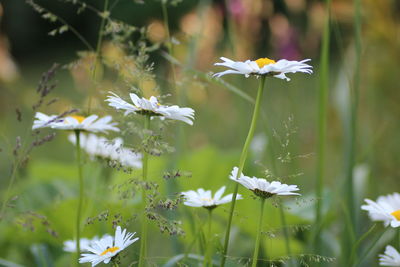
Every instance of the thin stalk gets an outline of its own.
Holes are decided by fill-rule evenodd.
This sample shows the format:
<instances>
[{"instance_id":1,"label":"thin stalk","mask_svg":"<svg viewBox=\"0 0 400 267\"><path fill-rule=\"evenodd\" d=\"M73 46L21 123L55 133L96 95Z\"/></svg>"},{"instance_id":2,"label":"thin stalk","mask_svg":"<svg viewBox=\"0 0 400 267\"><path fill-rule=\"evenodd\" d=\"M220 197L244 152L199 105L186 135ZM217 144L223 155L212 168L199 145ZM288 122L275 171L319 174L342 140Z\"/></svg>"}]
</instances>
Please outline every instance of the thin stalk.
<instances>
[{"instance_id":1,"label":"thin stalk","mask_svg":"<svg viewBox=\"0 0 400 267\"><path fill-rule=\"evenodd\" d=\"M256 239L255 246L252 263L252 267L256 267L258 259L258 255L259 251L261 237L263 220L264 206L265 202L265 198L261 198L260 213L259 221Z\"/></svg>"},{"instance_id":2,"label":"thin stalk","mask_svg":"<svg viewBox=\"0 0 400 267\"><path fill-rule=\"evenodd\" d=\"M47 13L53 14L60 23L67 26L69 31L71 31L89 50L94 51L93 47L90 44L79 32L79 31L72 26L65 20L64 19L53 12L42 6L40 6L40 9L43 11L38 13L40 14ZM28 0L27 3L33 7L35 10L35 6L37 6L38 5L31 0Z\"/></svg>"},{"instance_id":3,"label":"thin stalk","mask_svg":"<svg viewBox=\"0 0 400 267\"><path fill-rule=\"evenodd\" d=\"M353 171L355 163L357 127L357 118L358 102L360 82L360 71L361 49L361 5L360 0L354 0L354 8L355 12L354 21L355 43L355 65L353 89L350 99L351 103L349 127L348 131L345 155L346 167L346 180L345 184L347 205L350 212L351 224L347 225L357 236L357 231L356 227L357 223L357 211L355 207L353 176ZM345 235L345 240L351 247L352 243L347 240Z\"/></svg>"},{"instance_id":4,"label":"thin stalk","mask_svg":"<svg viewBox=\"0 0 400 267\"><path fill-rule=\"evenodd\" d=\"M5 216L5 210L7 205L10 192L15 180L16 175L19 165L19 160L15 160L17 161L13 164L9 185L8 183L7 189L4 195L4 199L0 213L0 222Z\"/></svg>"},{"instance_id":5,"label":"thin stalk","mask_svg":"<svg viewBox=\"0 0 400 267\"><path fill-rule=\"evenodd\" d=\"M266 76L261 76L255 105L252 119L247 137L241 153L238 169L238 176L235 178L239 178L243 170L246 160L248 154L248 150L251 142L253 138L257 123L258 118L259 116L262 98L265 82ZM225 265L227 252L229 244L230 232L233 216L238 190L238 183L235 183L234 192L233 192L228 221L225 237L224 246L222 254L222 257L220 265L222 267Z\"/></svg>"},{"instance_id":6,"label":"thin stalk","mask_svg":"<svg viewBox=\"0 0 400 267\"><path fill-rule=\"evenodd\" d=\"M168 167L171 169L176 169L176 165L184 151L185 135L184 130L181 123L175 129L176 142L175 143L175 151L169 159L168 162ZM165 0L161 0L161 6L165 31L167 40L166 45L167 50L169 56L173 57L174 51L174 46L171 37L169 23L169 18L168 13L167 4ZM177 94L177 101L178 105L184 105L185 100L184 92L181 90L177 90L176 74L174 62L168 61L170 70L172 75L171 80L168 84L167 89L168 87L169 91ZM174 180L166 183L166 191L167 195L170 195L180 191L178 182ZM170 240L172 249L176 255L182 250L182 246L176 236L172 236ZM168 219L173 220L180 216L178 214L168 213L167 216ZM169 81L167 78L167 82Z\"/></svg>"},{"instance_id":7,"label":"thin stalk","mask_svg":"<svg viewBox=\"0 0 400 267\"><path fill-rule=\"evenodd\" d=\"M165 26L165 31L167 36L167 40L166 47L167 45L168 54L173 57L174 51L173 43L171 37L169 26L169 19L168 12L165 0L162 0L161 3L163 17L163 21ZM174 62L170 62L170 66L172 74L172 79L173 79L172 84L172 88L175 92L176 90L176 76L175 67L173 63ZM180 93L179 96L179 102L182 102L182 93Z\"/></svg>"},{"instance_id":8,"label":"thin stalk","mask_svg":"<svg viewBox=\"0 0 400 267\"><path fill-rule=\"evenodd\" d=\"M161 3L163 18L164 23L165 27L165 29L167 37L167 47L169 54L172 54L173 52L173 47L170 33L169 26L169 20L168 13L166 5L166 1L164 0L162 0Z\"/></svg>"},{"instance_id":9,"label":"thin stalk","mask_svg":"<svg viewBox=\"0 0 400 267\"><path fill-rule=\"evenodd\" d=\"M317 254L319 254L321 250L319 232L321 229L321 218L323 199L323 187L325 163L325 150L326 139L327 117L328 96L329 84L329 70L330 26L330 0L326 0L326 14L323 34L321 55L320 56L320 76L319 83L318 126L318 139L317 158L316 181L315 185L316 196L315 225L314 242L314 247Z\"/></svg>"},{"instance_id":10,"label":"thin stalk","mask_svg":"<svg viewBox=\"0 0 400 267\"><path fill-rule=\"evenodd\" d=\"M287 227L286 218L284 212L282 201L281 200L279 205L280 217L281 221L284 237L286 251L289 258L292 254L291 251L289 233ZM292 266L292 259L289 259L288 264L288 266Z\"/></svg>"},{"instance_id":11,"label":"thin stalk","mask_svg":"<svg viewBox=\"0 0 400 267\"><path fill-rule=\"evenodd\" d=\"M236 52L236 45L235 47L236 42L234 34L234 22L232 18L231 12L229 6L230 6L230 2L229 0L225 0L226 16L227 35L228 41L227 43L230 44L231 51L235 56Z\"/></svg>"},{"instance_id":12,"label":"thin stalk","mask_svg":"<svg viewBox=\"0 0 400 267\"><path fill-rule=\"evenodd\" d=\"M212 238L211 234L212 216L212 209L208 209L208 219L207 224L208 228L207 233L207 239L204 259L203 263L203 267L205 267L212 263L211 262L211 256L212 248L211 250Z\"/></svg>"},{"instance_id":13,"label":"thin stalk","mask_svg":"<svg viewBox=\"0 0 400 267\"><path fill-rule=\"evenodd\" d=\"M100 28L99 29L97 42L96 49L96 55L95 62L93 68L92 75L92 79L95 80L96 75L97 65L99 64L101 57L101 48L103 37L103 29L105 24L107 9L108 11L109 0L104 0L104 5L103 12L101 18ZM90 94L88 104L88 113L90 113L92 101L92 94Z\"/></svg>"},{"instance_id":14,"label":"thin stalk","mask_svg":"<svg viewBox=\"0 0 400 267\"><path fill-rule=\"evenodd\" d=\"M360 258L359 256L359 258L354 265L351 266L356 267L357 267L361 265L361 264L370 253L371 251L375 246L386 231L386 229L385 229L374 239L370 245L364 252Z\"/></svg>"},{"instance_id":15,"label":"thin stalk","mask_svg":"<svg viewBox=\"0 0 400 267\"><path fill-rule=\"evenodd\" d=\"M141 240L140 253L138 266L140 267L144 266L145 258L146 260L147 248L147 232L146 213L146 206L147 198L146 187L145 183L147 182L148 170L148 157L149 155L147 151L143 151L143 158L142 165L143 163L142 172L143 185L142 192L142 202L143 210L141 235ZM144 126L144 130L146 131L150 129L150 116L146 114L145 119Z\"/></svg>"},{"instance_id":16,"label":"thin stalk","mask_svg":"<svg viewBox=\"0 0 400 267\"><path fill-rule=\"evenodd\" d=\"M400 248L400 228L398 228L397 231L397 244L399 250Z\"/></svg>"},{"instance_id":17,"label":"thin stalk","mask_svg":"<svg viewBox=\"0 0 400 267\"><path fill-rule=\"evenodd\" d=\"M359 240L353 245L353 249L352 247L349 263L349 267L350 266L353 264L354 260L358 260L356 258L357 251L359 247L362 242L363 241L372 233L376 226L376 224L373 224L371 228L365 233L361 236Z\"/></svg>"},{"instance_id":18,"label":"thin stalk","mask_svg":"<svg viewBox=\"0 0 400 267\"><path fill-rule=\"evenodd\" d=\"M286 251L288 256L292 255L291 250L289 233L287 225L286 218L283 205L281 200L279 198L279 206L281 223L283 231L284 238ZM277 172L277 168L274 160L275 156L274 150L272 145L268 145L268 152L270 156L271 160L270 165L273 172L275 175ZM273 136L270 130L270 128L266 128L267 136L268 136L268 140L272 140ZM263 118L265 123L263 124L268 125L268 117L265 111L263 113L264 117ZM291 258L288 262L288 267L292 266L292 261Z\"/></svg>"},{"instance_id":19,"label":"thin stalk","mask_svg":"<svg viewBox=\"0 0 400 267\"><path fill-rule=\"evenodd\" d=\"M80 130L75 130L76 142L76 149L77 165L78 169L79 187L79 196L77 212L76 223L76 240L77 256L76 254L77 259L76 264L79 265L80 245L80 234L81 228L80 230L81 217L83 201L84 193L84 185L82 167L81 156L80 135Z\"/></svg>"}]
</instances>

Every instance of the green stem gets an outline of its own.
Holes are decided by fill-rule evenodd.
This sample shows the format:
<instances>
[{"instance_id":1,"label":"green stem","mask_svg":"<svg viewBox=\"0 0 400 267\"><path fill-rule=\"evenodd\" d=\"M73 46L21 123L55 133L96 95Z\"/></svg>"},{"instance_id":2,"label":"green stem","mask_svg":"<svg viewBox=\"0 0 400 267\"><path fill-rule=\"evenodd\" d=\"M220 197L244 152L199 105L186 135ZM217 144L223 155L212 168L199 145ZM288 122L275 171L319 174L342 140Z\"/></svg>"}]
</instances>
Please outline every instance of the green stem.
<instances>
[{"instance_id":1,"label":"green stem","mask_svg":"<svg viewBox=\"0 0 400 267\"><path fill-rule=\"evenodd\" d=\"M353 173L355 163L356 151L357 122L358 99L359 95L360 79L361 42L361 13L360 15L361 4L361 0L354 0L354 8L355 12L354 19L355 47L355 64L354 77L353 90L350 96L350 118L348 127L348 131L345 146L346 179L345 188L347 189L346 196L347 203L346 204L349 210L351 222L347 227L351 229L357 237L357 217L358 211L355 207ZM346 244L353 245L345 236L344 240Z\"/></svg>"},{"instance_id":2,"label":"green stem","mask_svg":"<svg viewBox=\"0 0 400 267\"><path fill-rule=\"evenodd\" d=\"M147 225L148 225L146 221L146 204L147 200L146 185L148 173L148 157L149 155L145 148L143 151L143 155L142 180L143 178L142 199L143 212L142 219L141 240L140 253L138 266L140 267L144 266L144 264L147 252ZM144 129L146 131L150 129L150 116L146 114L145 118Z\"/></svg>"},{"instance_id":3,"label":"green stem","mask_svg":"<svg viewBox=\"0 0 400 267\"><path fill-rule=\"evenodd\" d=\"M318 121L318 143L317 154L316 185L316 196L315 225L316 225L313 236L314 246L316 253L320 254L321 250L319 232L321 228L323 196L323 186L325 162L325 149L326 139L327 117L328 92L329 88L329 65L330 21L330 0L326 0L326 14L323 34L321 56L320 63L321 69L320 73L319 86Z\"/></svg>"},{"instance_id":4,"label":"green stem","mask_svg":"<svg viewBox=\"0 0 400 267\"><path fill-rule=\"evenodd\" d=\"M280 215L282 228L283 230L285 245L286 251L288 256L292 255L291 250L289 234L288 227L286 220L286 216L284 211L284 207L281 200L279 199L280 203L279 204ZM275 156L274 149L272 145L269 145L267 149L268 149L268 152L271 159L270 165L273 173L276 174L277 172L277 168L274 160ZM273 140L273 135L271 132L270 128L265 127L267 128L266 129L268 140ZM265 111L261 114L264 115L264 123L265 125L269 125L268 121L268 117ZM288 267L292 266L292 260L288 260Z\"/></svg>"},{"instance_id":5,"label":"green stem","mask_svg":"<svg viewBox=\"0 0 400 267\"><path fill-rule=\"evenodd\" d=\"M264 206L265 202L265 198L261 198L261 205L259 221L257 233L256 239L255 246L252 263L252 267L256 267L258 259L258 255L259 251L261 237L263 220Z\"/></svg>"},{"instance_id":6,"label":"green stem","mask_svg":"<svg viewBox=\"0 0 400 267\"><path fill-rule=\"evenodd\" d=\"M248 134L244 145L241 154L238 169L238 176L235 178L239 178L243 170L246 159L248 154L248 150L251 142L253 138L256 127L261 105L262 97L264 89L265 82L266 76L261 76L255 105L252 119ZM224 248L223 247L222 257L220 265L222 267L225 265L227 253L229 242L231 225L238 191L238 183L236 183L232 197L227 227L225 235Z\"/></svg>"},{"instance_id":7,"label":"green stem","mask_svg":"<svg viewBox=\"0 0 400 267\"><path fill-rule=\"evenodd\" d=\"M212 241L211 231L212 219L212 209L208 209L208 220L207 224L208 226L207 235L207 239L205 253L203 264L203 267L205 267L211 264L211 259L212 247L211 249Z\"/></svg>"},{"instance_id":8,"label":"green stem","mask_svg":"<svg viewBox=\"0 0 400 267\"><path fill-rule=\"evenodd\" d=\"M165 27L165 29L167 37L167 47L169 54L171 54L172 56L173 51L173 47L170 33L169 26L169 20L168 13L166 5L166 1L164 0L161 1L161 2L163 18L164 23Z\"/></svg>"},{"instance_id":9,"label":"green stem","mask_svg":"<svg viewBox=\"0 0 400 267\"><path fill-rule=\"evenodd\" d=\"M400 248L400 228L398 228L397 231L397 244L399 250Z\"/></svg>"},{"instance_id":10,"label":"green stem","mask_svg":"<svg viewBox=\"0 0 400 267\"><path fill-rule=\"evenodd\" d=\"M15 180L16 175L19 165L19 160L16 160L16 161L13 165L12 171L9 184L8 185L7 189L4 195L4 199L0 213L0 221L2 221L5 217L5 211L8 201L10 192Z\"/></svg>"},{"instance_id":11,"label":"green stem","mask_svg":"<svg viewBox=\"0 0 400 267\"><path fill-rule=\"evenodd\" d=\"M285 216L282 202L281 200L279 206L281 222L284 236L285 241L285 245L286 251L289 257L292 255L290 245L290 241L289 234L288 230ZM289 259L288 264L288 266L292 266L292 261L293 260Z\"/></svg>"},{"instance_id":12,"label":"green stem","mask_svg":"<svg viewBox=\"0 0 400 267\"><path fill-rule=\"evenodd\" d=\"M361 237L353 246L351 253L349 262L349 266L351 266L353 264L354 260L358 260L356 259L357 251L358 249L363 240L364 240L372 233L376 226L376 224L373 224L371 228L363 235Z\"/></svg>"},{"instance_id":13,"label":"green stem","mask_svg":"<svg viewBox=\"0 0 400 267\"><path fill-rule=\"evenodd\" d=\"M371 251L375 246L386 231L388 229L385 229L374 239L370 245L365 251L362 255L356 262L353 266L352 264L353 267L357 267L361 265L361 264L370 253Z\"/></svg>"},{"instance_id":14,"label":"green stem","mask_svg":"<svg viewBox=\"0 0 400 267\"><path fill-rule=\"evenodd\" d=\"M78 169L79 187L79 196L77 212L76 223L76 237L77 259L76 264L79 265L80 247L80 234L81 228L80 230L81 217L83 201L84 193L84 185L82 169L81 155L80 136L80 130L75 130L76 142L76 153Z\"/></svg>"},{"instance_id":15,"label":"green stem","mask_svg":"<svg viewBox=\"0 0 400 267\"><path fill-rule=\"evenodd\" d=\"M109 0L104 0L104 5L102 17L98 34L98 36L96 48L96 55L94 66L93 65L92 79L95 80L97 65L99 64L101 57L101 46L103 38L103 30L105 23L106 15L107 9L108 11ZM90 94L88 104L88 113L90 113L92 101L92 94Z\"/></svg>"},{"instance_id":16,"label":"green stem","mask_svg":"<svg viewBox=\"0 0 400 267\"><path fill-rule=\"evenodd\" d=\"M69 31L71 31L89 50L94 51L93 47L90 44L79 32L79 31L72 26L65 20L53 12L47 9L42 6L40 6L40 7L42 11L40 14L46 13L50 13L54 15L57 19L62 24L67 26ZM33 0L28 0L27 3L32 6L37 5L37 4L32 1Z\"/></svg>"}]
</instances>

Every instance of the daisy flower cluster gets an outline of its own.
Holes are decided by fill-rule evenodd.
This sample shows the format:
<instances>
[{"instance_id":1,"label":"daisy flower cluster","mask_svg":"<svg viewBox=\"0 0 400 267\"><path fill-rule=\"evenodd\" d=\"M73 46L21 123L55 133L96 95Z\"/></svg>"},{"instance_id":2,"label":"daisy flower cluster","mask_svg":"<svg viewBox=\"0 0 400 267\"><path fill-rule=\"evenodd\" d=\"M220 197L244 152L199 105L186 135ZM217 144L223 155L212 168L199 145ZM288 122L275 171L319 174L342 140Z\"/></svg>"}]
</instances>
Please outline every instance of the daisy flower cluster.
<instances>
[{"instance_id":1,"label":"daisy flower cluster","mask_svg":"<svg viewBox=\"0 0 400 267\"><path fill-rule=\"evenodd\" d=\"M147 166L148 154L140 155L123 146L123 140L119 137L108 139L93 133L119 132L120 130L109 115L100 118L97 114L86 117L73 115L68 116L48 115L37 111L32 129L50 128L54 129L75 131L67 139L77 147L78 168L80 175L80 194L76 229L78 234L76 240L68 240L64 242L64 250L69 252L82 253L79 259L79 263L90 263L93 267L103 262L107 264L113 262L118 254L139 239L134 237L135 233L130 233L118 226L114 236L106 235L100 238L96 237L92 239L80 238L80 213L84 190L80 160L80 150L84 150L91 158L99 157L120 162L124 166L142 168L143 174L143 181L147 181ZM290 185L275 181L269 181L263 178L251 177L242 174L238 167L234 167L229 176L230 180L237 183L234 192L224 195L227 186L222 186L213 194L211 190L206 190L202 188L180 192L184 200L184 205L192 207L202 207L209 211L209 223L208 232L211 236L211 216L213 210L219 206L228 203L232 203L230 216L232 216L235 201L243 198L238 192L238 184L249 190L262 200L262 210L266 199L277 196L293 196L300 195L298 185ZM123 112L123 116L134 115L145 116L145 128L149 130L150 119L173 120L193 125L195 112L192 108L173 105L164 105L154 95L149 98L141 97L134 93L130 93L127 100L110 91L105 100L110 107ZM300 61L291 61L283 59L276 61L266 58L261 58L256 60L234 61L221 57L222 63L216 63L215 65L226 67L230 69L214 74L218 78L227 74L241 74L247 77L251 75L258 77L270 76L289 81L287 74L298 72L312 74L312 67L306 63L308 59ZM145 266L146 250L147 222L142 221L142 237L139 261L138 266ZM204 260L204 264L211 264L211 255L208 248ZM258 251L260 233L257 233L256 251ZM145 190L141 199L146 206ZM261 231L262 213L261 211L259 230ZM253 267L257 257L256 252L253 261Z\"/></svg>"}]
</instances>

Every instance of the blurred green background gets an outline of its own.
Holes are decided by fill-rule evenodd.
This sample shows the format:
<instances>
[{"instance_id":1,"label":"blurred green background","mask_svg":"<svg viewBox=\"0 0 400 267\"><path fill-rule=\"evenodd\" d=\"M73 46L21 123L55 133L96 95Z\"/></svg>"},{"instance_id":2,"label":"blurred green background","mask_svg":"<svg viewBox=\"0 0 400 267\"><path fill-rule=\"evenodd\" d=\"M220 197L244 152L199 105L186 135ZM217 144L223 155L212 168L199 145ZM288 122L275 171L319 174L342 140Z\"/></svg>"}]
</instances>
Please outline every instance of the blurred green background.
<instances>
[{"instance_id":1,"label":"blurred green background","mask_svg":"<svg viewBox=\"0 0 400 267\"><path fill-rule=\"evenodd\" d=\"M91 102L91 112L101 115L111 114L122 128L131 126L129 120L140 126L142 120L132 117L124 118L103 102L108 91L113 91L125 96L134 87L140 88L145 96L171 94L162 101L194 108L196 112L194 127L169 122L162 130L154 126L177 151L150 159L150 179L159 184L161 196L174 198L178 192L201 187L215 191L224 184L231 193L233 186L228 179L229 171L238 163L240 151L248 130L258 81L255 77L224 76L222 81L211 78L211 73L222 69L213 65L222 56L237 60L256 59L262 57L295 60L310 58L314 71L313 75L291 74L291 82L275 79L267 79L261 118L256 134L256 140L245 168L245 174L261 177L267 169L287 183L298 184L304 197L296 199L283 199L290 231L292 252L299 260L301 254L314 254L309 245L309 235L314 219L315 189L318 142L318 95L321 88L320 59L324 20L328 16L325 2L300 0L271 1L266 0L187 1L167 2L168 26L163 13L161 1L110 0L107 13L103 12L104 1L87 1L84 10L81 1L35 1L45 10L40 14L22 0L7 0L0 3L0 178L1 200L6 206L0 225L0 259L27 266L68 266L72 255L62 251L62 241L73 238L73 222L77 192L74 147L67 139L67 133L57 132L53 141L33 149L25 161L25 153L36 136L31 133L33 114L32 106L39 98L36 91L41 75L55 63L61 64L55 76L57 86L47 99L59 98L56 103L41 106L40 111L51 115L76 107L85 115ZM399 175L399 88L398 78L400 55L399 1L382 1L366 0L361 2L361 49L357 50L354 17L357 11L352 1L331 1L328 56L329 76L323 205L324 226L321 234L323 241L321 255L336 258L331 266L344 266L341 236L344 231L344 192L352 127L356 125L354 163L350 167L355 190L355 209L350 211L356 218L358 236L372 225L364 212L358 211L362 200L397 191ZM121 198L120 186L128 190L127 180L139 174L110 169L106 161L92 161L86 157L85 171L86 193L85 219L109 210L109 219L85 225L83 236L88 237L112 232L112 220L119 220L131 231L139 231L140 223L136 218L138 205L135 197ZM150 262L161 266L175 255L185 252L202 254L197 240L191 245L206 217L205 211L180 205L175 211L158 211L163 215L180 221L187 235L172 238L152 224L149 246ZM240 189L245 199L240 201L235 215L230 266L242 266L251 255L257 219L258 204L245 189ZM274 260L285 255L279 211L274 203L267 205L265 232L262 256ZM217 209L213 226L216 247L220 246L228 213L227 205ZM377 254L391 238L387 235L364 262L365 266L377 266ZM192 176L166 180L162 178L164 172L173 170L189 171ZM132 148L141 145L137 135L123 130L124 142ZM122 261L126 266L138 256L139 245L134 244ZM97 50L100 60L95 59L102 17L106 17L103 38ZM70 29L51 37L50 32L63 26L66 21ZM93 47L92 51L70 30L75 30ZM18 167L10 191L6 194L16 162ZM350 121L355 98L357 103L354 125ZM56 17L55 21L42 18L45 13ZM359 86L355 85L354 78L357 73L359 63ZM19 137L23 146L15 151ZM42 130L43 136L51 130Z\"/></svg>"}]
</instances>

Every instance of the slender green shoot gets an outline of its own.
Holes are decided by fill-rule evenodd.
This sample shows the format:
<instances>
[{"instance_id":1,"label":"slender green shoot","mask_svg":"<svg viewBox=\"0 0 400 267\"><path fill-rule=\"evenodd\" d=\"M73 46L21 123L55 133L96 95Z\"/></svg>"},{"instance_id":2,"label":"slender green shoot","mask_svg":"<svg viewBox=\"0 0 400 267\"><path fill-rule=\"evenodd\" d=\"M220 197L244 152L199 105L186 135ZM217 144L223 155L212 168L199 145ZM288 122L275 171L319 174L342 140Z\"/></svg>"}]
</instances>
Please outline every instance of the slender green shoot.
<instances>
[{"instance_id":1,"label":"slender green shoot","mask_svg":"<svg viewBox=\"0 0 400 267\"><path fill-rule=\"evenodd\" d=\"M81 156L80 135L80 130L75 130L76 142L76 149L77 165L78 169L79 187L79 196L77 212L76 221L76 249L77 247L76 254L76 263L77 267L79 265L80 247L80 236L81 230L80 226L81 222L83 200L84 194L84 185L82 167Z\"/></svg>"},{"instance_id":2,"label":"slender green shoot","mask_svg":"<svg viewBox=\"0 0 400 267\"><path fill-rule=\"evenodd\" d=\"M345 152L346 174L346 180L345 184L347 205L351 216L351 223L347 225L357 236L357 231L356 227L357 223L357 211L355 208L354 192L353 175L353 171L355 163L357 126L357 116L358 104L360 81L360 70L361 48L361 5L360 0L354 0L354 8L355 12L354 21L355 43L355 65L353 81L353 88L350 100L351 105L350 112L350 118L345 143L346 148ZM347 242L351 247L354 243L349 243L349 239Z\"/></svg>"},{"instance_id":3,"label":"slender green shoot","mask_svg":"<svg viewBox=\"0 0 400 267\"><path fill-rule=\"evenodd\" d=\"M266 76L261 76L258 90L252 119L247 137L241 153L238 169L238 178L242 172L247 158L248 152L249 147L253 138L255 130L257 125L257 121L259 116L262 98L265 82ZM238 183L236 183L233 194L229 214L228 223L225 235L225 239L224 244L220 266L222 267L225 265L228 248L229 244L230 232L235 206L238 190Z\"/></svg>"},{"instance_id":4,"label":"slender green shoot","mask_svg":"<svg viewBox=\"0 0 400 267\"><path fill-rule=\"evenodd\" d=\"M108 16L108 10L109 0L104 0L104 6L103 11L101 14L101 21L98 33L98 37L97 41L95 59L92 74L92 78L95 82L96 78L96 73L98 64L101 64L101 49L104 33L103 35L104 24L105 26L105 21ZM92 92L89 96L88 105L88 112L90 115L90 113L92 102L93 93Z\"/></svg>"},{"instance_id":5,"label":"slender green shoot","mask_svg":"<svg viewBox=\"0 0 400 267\"><path fill-rule=\"evenodd\" d=\"M284 210L283 202L279 199L279 205L281 224L283 231L284 238L286 251L288 256L290 257L292 255L290 243L290 237L287 225L286 218ZM270 165L273 173L276 174L277 172L277 167L274 160L275 156L274 149L272 145L269 145L267 149L271 159ZM269 127L265 127L265 130L267 134L268 138L268 140L272 140L273 139L273 135L271 130ZM262 115L262 117L264 121L264 125L269 125L268 119L268 115L264 109ZM288 267L292 266L293 261L290 259L288 262Z\"/></svg>"},{"instance_id":6,"label":"slender green shoot","mask_svg":"<svg viewBox=\"0 0 400 267\"><path fill-rule=\"evenodd\" d=\"M207 241L205 247L205 254L203 263L203 267L206 267L210 265L212 266L212 259L211 261L212 255L212 236L211 232L212 220L212 209L208 209L208 213L207 228L208 226L207 233Z\"/></svg>"},{"instance_id":7,"label":"slender green shoot","mask_svg":"<svg viewBox=\"0 0 400 267\"><path fill-rule=\"evenodd\" d=\"M280 201L279 206L280 215L281 223L283 231L285 244L285 247L287 254L288 257L291 257L292 253L291 252L290 241L289 232L287 226L286 218L285 216L284 209L282 201ZM292 266L292 259L289 259L288 264L288 266Z\"/></svg>"},{"instance_id":8,"label":"slender green shoot","mask_svg":"<svg viewBox=\"0 0 400 267\"><path fill-rule=\"evenodd\" d=\"M317 254L321 253L321 248L319 231L321 231L322 212L323 200L323 187L325 163L325 150L326 139L327 117L328 96L329 86L329 72L330 28L330 0L326 0L326 13L324 29L323 33L322 46L320 58L320 71L318 105L318 138L317 159L316 182L315 184L316 188L316 197L315 224L316 226L314 236L314 247Z\"/></svg>"},{"instance_id":9,"label":"slender green shoot","mask_svg":"<svg viewBox=\"0 0 400 267\"><path fill-rule=\"evenodd\" d=\"M146 208L147 198L146 187L145 183L147 182L148 174L148 159L149 155L147 151L143 151L142 172L143 185L142 186L142 212L143 210L141 226L142 224L141 231L141 241L139 261L138 266L141 267L145 266L145 262L147 255L147 238L148 224L146 218L147 218L146 213ZM144 126L144 130L149 130L150 128L150 116L146 114L145 119Z\"/></svg>"},{"instance_id":10,"label":"slender green shoot","mask_svg":"<svg viewBox=\"0 0 400 267\"><path fill-rule=\"evenodd\" d=\"M252 267L256 267L257 266L258 256L260 244L261 236L262 232L263 216L264 212L265 198L261 198L260 213L259 222L258 226L256 239L255 246L252 263Z\"/></svg>"},{"instance_id":11,"label":"slender green shoot","mask_svg":"<svg viewBox=\"0 0 400 267\"><path fill-rule=\"evenodd\" d=\"M359 248L360 244L374 231L376 227L376 224L373 224L369 230L365 233L357 240L353 246L351 253L349 262L348 266L351 266L353 263L356 257L356 253Z\"/></svg>"},{"instance_id":12,"label":"slender green shoot","mask_svg":"<svg viewBox=\"0 0 400 267\"><path fill-rule=\"evenodd\" d=\"M383 236L387 229L384 230L380 232L371 243L369 246L353 265L350 266L356 267L360 266L365 259L370 253L371 251L376 245L382 236Z\"/></svg>"}]
</instances>

